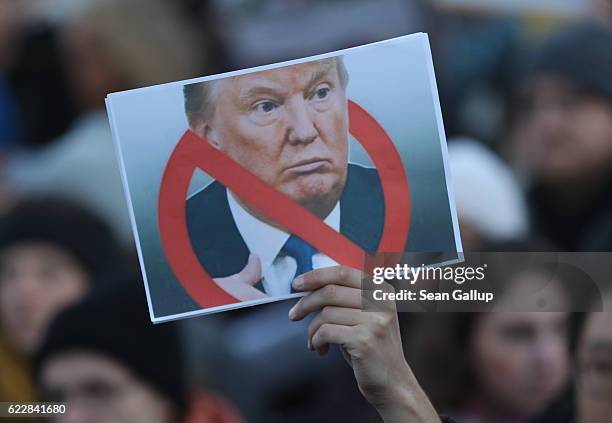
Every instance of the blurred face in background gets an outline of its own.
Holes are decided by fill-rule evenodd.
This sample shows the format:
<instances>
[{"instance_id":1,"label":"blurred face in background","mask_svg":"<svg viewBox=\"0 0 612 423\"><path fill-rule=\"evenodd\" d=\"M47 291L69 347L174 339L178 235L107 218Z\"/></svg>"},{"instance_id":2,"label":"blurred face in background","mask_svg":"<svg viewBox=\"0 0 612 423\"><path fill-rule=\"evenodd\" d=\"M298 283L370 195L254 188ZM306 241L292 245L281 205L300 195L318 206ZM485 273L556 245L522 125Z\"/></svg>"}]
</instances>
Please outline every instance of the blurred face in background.
<instances>
[{"instance_id":1,"label":"blurred face in background","mask_svg":"<svg viewBox=\"0 0 612 423\"><path fill-rule=\"evenodd\" d=\"M51 421L61 423L169 423L174 422L171 403L147 385L132 375L128 368L116 361L95 353L75 351L54 356L43 365L41 373L42 393L48 400L66 402L66 414Z\"/></svg>"},{"instance_id":2,"label":"blurred face in background","mask_svg":"<svg viewBox=\"0 0 612 423\"><path fill-rule=\"evenodd\" d=\"M23 2L12 0L0 0L0 68L6 65L6 62L9 62L13 53L13 49L15 48L15 38L22 22L23 8Z\"/></svg>"},{"instance_id":3,"label":"blurred face in background","mask_svg":"<svg viewBox=\"0 0 612 423\"><path fill-rule=\"evenodd\" d=\"M282 192L323 219L333 208L341 195L346 178L348 153L348 117L346 93L335 60L322 60L239 76L216 82L212 89L214 101L212 116L196 131L238 163L278 190Z\"/></svg>"},{"instance_id":4,"label":"blurred face in background","mask_svg":"<svg viewBox=\"0 0 612 423\"><path fill-rule=\"evenodd\" d=\"M37 347L50 321L58 311L82 298L88 286L88 277L84 270L73 257L62 249L46 243L23 243L7 248L0 253L0 323L2 331L15 350L29 355Z\"/></svg>"},{"instance_id":5,"label":"blurred face in background","mask_svg":"<svg viewBox=\"0 0 612 423\"><path fill-rule=\"evenodd\" d=\"M499 411L502 415L528 417L542 410L550 400L557 395L564 386L567 378L569 361L568 354L567 323L568 313L554 312L485 313L476 320L471 340L472 362L479 392L489 408Z\"/></svg>"},{"instance_id":6,"label":"blurred face in background","mask_svg":"<svg viewBox=\"0 0 612 423\"><path fill-rule=\"evenodd\" d=\"M597 313L589 314L585 323L584 331L580 339L578 347L578 372L576 393L577 397L577 423L595 423L607 421L612 415L612 313Z\"/></svg>"},{"instance_id":7,"label":"blurred face in background","mask_svg":"<svg viewBox=\"0 0 612 423\"><path fill-rule=\"evenodd\" d=\"M62 43L63 55L74 93L81 107L86 110L104 107L105 96L111 92L121 90L125 86L123 82L124 76L120 74L118 67L112 59L100 36L85 22L76 21L63 28L61 39Z\"/></svg>"},{"instance_id":8,"label":"blurred face in background","mask_svg":"<svg viewBox=\"0 0 612 423\"><path fill-rule=\"evenodd\" d=\"M592 0L592 4L593 16L597 19L604 23L612 25L612 0Z\"/></svg>"},{"instance_id":9,"label":"blurred face in background","mask_svg":"<svg viewBox=\"0 0 612 423\"><path fill-rule=\"evenodd\" d=\"M604 99L581 92L569 82L553 76L542 76L533 80L528 87L527 103L521 131L517 141L522 161L527 165L537 178L546 184L560 186L592 181L607 174L612 166L612 103Z\"/></svg>"}]
</instances>

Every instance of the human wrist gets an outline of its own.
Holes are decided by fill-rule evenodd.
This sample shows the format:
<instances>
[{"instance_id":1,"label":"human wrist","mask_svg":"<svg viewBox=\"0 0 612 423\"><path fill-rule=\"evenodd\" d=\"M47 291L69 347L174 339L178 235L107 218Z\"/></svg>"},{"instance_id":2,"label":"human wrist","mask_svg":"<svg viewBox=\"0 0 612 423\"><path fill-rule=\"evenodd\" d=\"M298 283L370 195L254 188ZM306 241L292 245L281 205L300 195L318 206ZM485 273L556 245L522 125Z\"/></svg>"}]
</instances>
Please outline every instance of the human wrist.
<instances>
[{"instance_id":1,"label":"human wrist","mask_svg":"<svg viewBox=\"0 0 612 423\"><path fill-rule=\"evenodd\" d=\"M376 408L385 423L440 423L440 419L437 413L408 366L401 371L400 382L395 384L391 389L388 395L388 400L376 406Z\"/></svg>"}]
</instances>

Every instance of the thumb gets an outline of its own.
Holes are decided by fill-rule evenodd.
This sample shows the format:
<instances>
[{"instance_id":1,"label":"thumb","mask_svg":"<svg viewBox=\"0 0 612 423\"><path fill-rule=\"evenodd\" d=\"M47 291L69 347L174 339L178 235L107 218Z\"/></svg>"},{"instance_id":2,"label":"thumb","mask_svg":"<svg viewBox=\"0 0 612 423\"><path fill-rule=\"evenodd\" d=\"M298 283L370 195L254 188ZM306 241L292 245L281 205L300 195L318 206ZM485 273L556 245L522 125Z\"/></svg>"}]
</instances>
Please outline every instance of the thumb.
<instances>
[{"instance_id":1,"label":"thumb","mask_svg":"<svg viewBox=\"0 0 612 423\"><path fill-rule=\"evenodd\" d=\"M262 277L261 264L259 257L255 254L251 253L249 256L248 261L246 265L241 272L235 275L236 279L243 283L248 284L252 286L256 285Z\"/></svg>"}]
</instances>

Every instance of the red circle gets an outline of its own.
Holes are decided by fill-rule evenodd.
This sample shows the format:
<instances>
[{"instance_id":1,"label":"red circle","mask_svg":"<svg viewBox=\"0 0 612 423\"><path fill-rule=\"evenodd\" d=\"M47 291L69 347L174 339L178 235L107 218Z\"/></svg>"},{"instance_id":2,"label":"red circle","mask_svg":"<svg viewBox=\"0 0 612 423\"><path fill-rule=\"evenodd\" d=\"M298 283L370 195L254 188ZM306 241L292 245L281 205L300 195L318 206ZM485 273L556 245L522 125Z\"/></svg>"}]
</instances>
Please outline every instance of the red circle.
<instances>
[{"instance_id":1,"label":"red circle","mask_svg":"<svg viewBox=\"0 0 612 423\"><path fill-rule=\"evenodd\" d=\"M302 238L340 264L362 269L367 254L343 235L332 229L311 213L265 183L188 129L184 134L169 157L160 186L158 205L158 220L161 243L168 262L180 284L201 308L207 308L240 302L217 285L200 263L192 247L186 221L186 199L192 176L196 169L200 168L275 221ZM368 153L378 172L384 194L385 220L378 253L393 253L403 252L407 241L411 217L411 205L408 181L401 158L392 141L379 123L365 110L355 103L348 100L349 131Z\"/></svg>"}]
</instances>

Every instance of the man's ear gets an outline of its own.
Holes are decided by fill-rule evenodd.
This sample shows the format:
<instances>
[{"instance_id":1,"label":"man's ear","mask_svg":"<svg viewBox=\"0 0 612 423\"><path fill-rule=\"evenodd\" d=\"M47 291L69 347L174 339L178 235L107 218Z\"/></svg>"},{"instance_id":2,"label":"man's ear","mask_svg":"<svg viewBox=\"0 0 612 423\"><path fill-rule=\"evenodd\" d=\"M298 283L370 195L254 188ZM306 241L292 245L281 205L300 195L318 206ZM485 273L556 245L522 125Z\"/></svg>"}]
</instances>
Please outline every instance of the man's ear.
<instances>
[{"instance_id":1,"label":"man's ear","mask_svg":"<svg viewBox=\"0 0 612 423\"><path fill-rule=\"evenodd\" d=\"M210 144L217 149L220 149L220 144L218 138L217 132L210 123L204 120L199 120L196 124L192 126L192 130L201 137L203 138Z\"/></svg>"}]
</instances>

